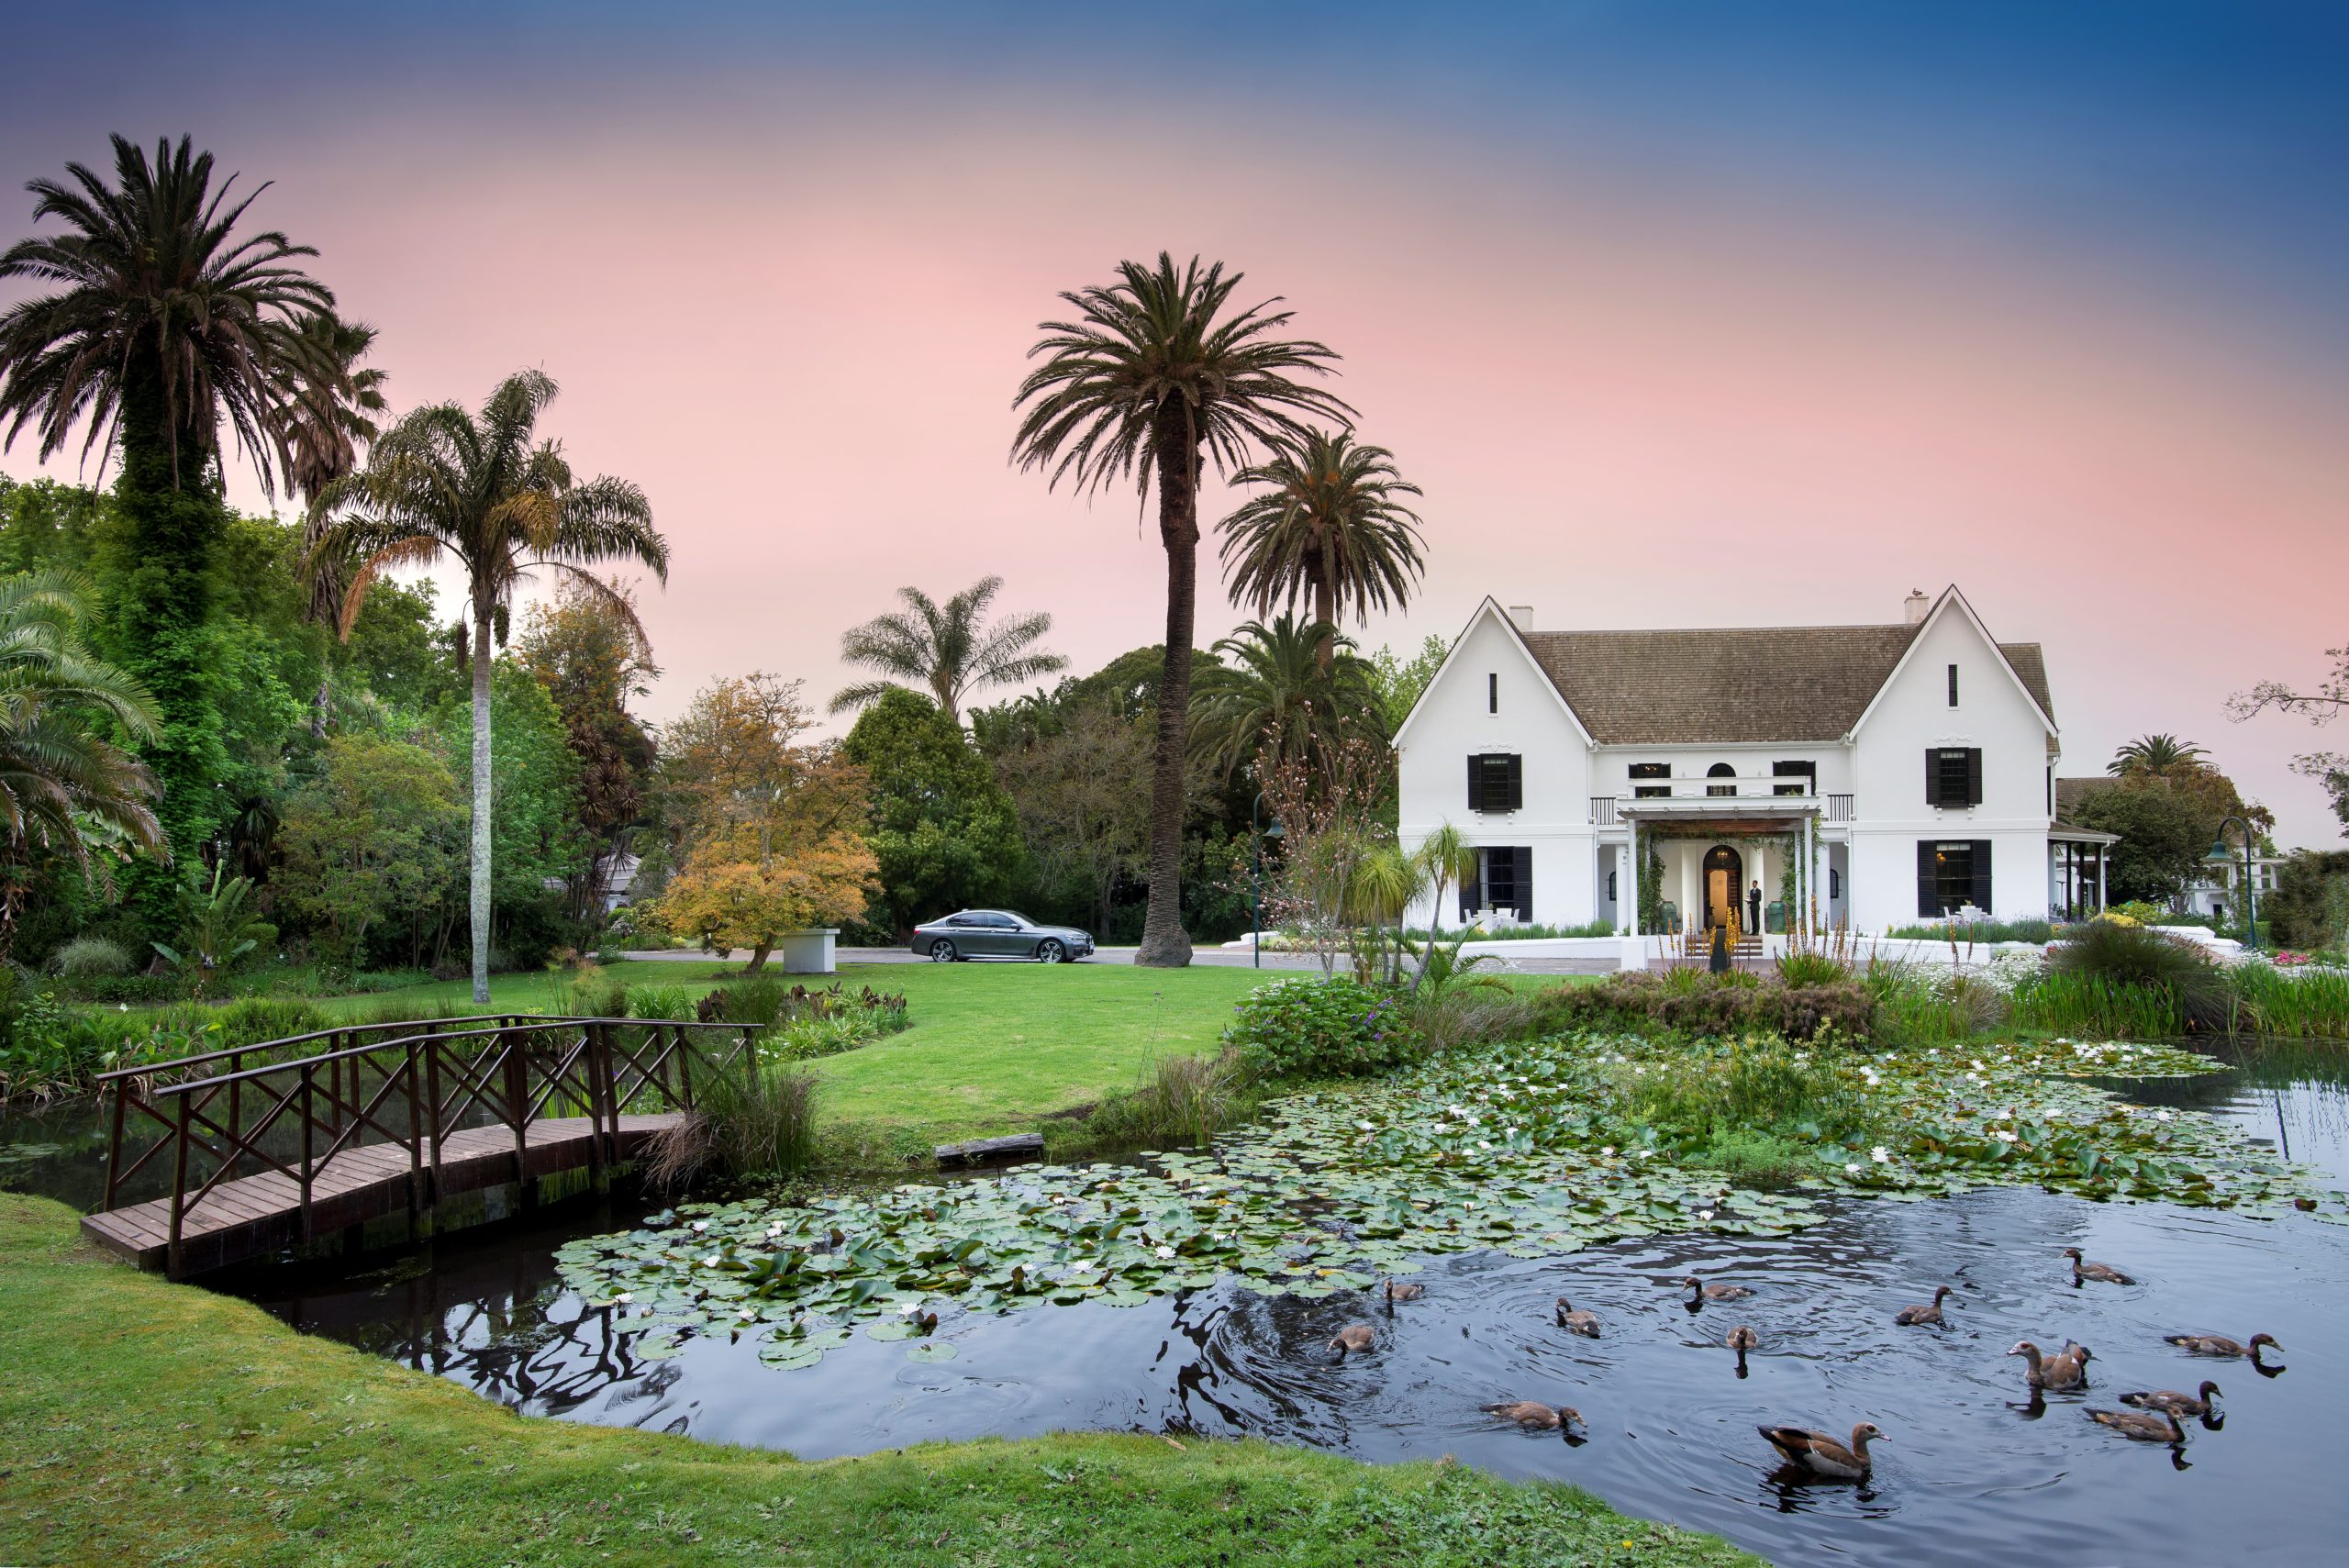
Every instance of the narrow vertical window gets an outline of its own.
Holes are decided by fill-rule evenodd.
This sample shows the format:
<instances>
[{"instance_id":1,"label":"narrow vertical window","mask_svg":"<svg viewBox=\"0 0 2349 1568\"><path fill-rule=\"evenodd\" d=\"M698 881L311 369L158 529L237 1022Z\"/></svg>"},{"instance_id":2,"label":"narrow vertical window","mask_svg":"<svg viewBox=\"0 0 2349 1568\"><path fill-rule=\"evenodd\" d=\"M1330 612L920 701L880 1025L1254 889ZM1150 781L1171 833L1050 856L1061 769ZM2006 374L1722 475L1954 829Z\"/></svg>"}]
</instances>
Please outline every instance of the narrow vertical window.
<instances>
[{"instance_id":1,"label":"narrow vertical window","mask_svg":"<svg viewBox=\"0 0 2349 1568\"><path fill-rule=\"evenodd\" d=\"M1497 714L1497 673L1489 673L1488 677L1488 712Z\"/></svg>"},{"instance_id":2,"label":"narrow vertical window","mask_svg":"<svg viewBox=\"0 0 2349 1568\"><path fill-rule=\"evenodd\" d=\"M1959 705L1958 666L1954 662L1947 666L1947 706L1955 707Z\"/></svg>"}]
</instances>

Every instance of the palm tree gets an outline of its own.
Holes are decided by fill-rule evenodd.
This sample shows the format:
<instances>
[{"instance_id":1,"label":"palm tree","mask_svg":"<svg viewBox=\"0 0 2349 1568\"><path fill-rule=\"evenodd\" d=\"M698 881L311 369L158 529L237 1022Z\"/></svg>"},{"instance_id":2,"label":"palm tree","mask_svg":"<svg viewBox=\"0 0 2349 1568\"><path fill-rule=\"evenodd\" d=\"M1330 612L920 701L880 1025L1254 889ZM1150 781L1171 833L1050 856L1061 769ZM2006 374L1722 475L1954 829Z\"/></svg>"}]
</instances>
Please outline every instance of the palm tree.
<instances>
[{"instance_id":1,"label":"palm tree","mask_svg":"<svg viewBox=\"0 0 2349 1568\"><path fill-rule=\"evenodd\" d=\"M2207 751L2199 745L2185 741L2165 732L2142 736L2120 747L2106 770L2113 777L2141 774L2161 777L2200 772L2206 765Z\"/></svg>"},{"instance_id":2,"label":"palm tree","mask_svg":"<svg viewBox=\"0 0 2349 1568\"><path fill-rule=\"evenodd\" d=\"M1363 621L1372 608L1402 608L1423 567L1417 516L1400 499L1421 495L1420 487L1402 480L1386 448L1356 444L1350 432L1315 430L1297 440L1277 442L1268 462L1238 473L1234 483L1268 486L1223 519L1221 554L1235 596L1263 618L1278 604L1293 609L1302 601L1315 620L1332 627L1347 613ZM1334 651L1334 641L1325 637L1319 654L1326 668Z\"/></svg>"},{"instance_id":3,"label":"palm tree","mask_svg":"<svg viewBox=\"0 0 2349 1568\"><path fill-rule=\"evenodd\" d=\"M357 470L360 450L378 434L377 417L386 410L384 370L361 365L378 334L373 327L319 313L302 323L306 352L286 379L278 410L278 436L287 454L286 477L289 488L307 505L303 542L306 553L313 549L328 520L317 503L328 485ZM348 562L324 562L311 576L311 618L325 626L340 626L342 596L350 574Z\"/></svg>"},{"instance_id":4,"label":"palm tree","mask_svg":"<svg viewBox=\"0 0 2349 1568\"><path fill-rule=\"evenodd\" d=\"M346 637L373 579L386 569L426 565L451 554L465 571L468 584L473 711L472 911L473 1000L486 1004L492 851L491 678L493 628L503 623L514 592L536 569L550 569L584 592L606 600L634 627L637 618L624 594L586 569L598 562L633 557L665 582L669 553L640 489L617 478L576 480L555 441L533 443L536 423L558 388L542 372L525 371L509 377L490 395L478 418L455 403L414 409L375 439L365 468L327 486L319 504L332 514L308 554L312 571L339 561L353 564L344 596L341 630Z\"/></svg>"},{"instance_id":5,"label":"palm tree","mask_svg":"<svg viewBox=\"0 0 2349 1568\"><path fill-rule=\"evenodd\" d=\"M907 610L880 617L842 634L842 661L900 677L865 682L843 689L831 699L830 711L838 713L872 703L886 692L917 684L927 688L947 717L960 723L959 704L965 695L984 686L1023 683L1066 668L1063 656L1030 649L1052 626L1048 612L1016 617L989 628L980 625L988 606L1004 584L1001 577L991 575L950 598L942 607L910 585L897 590Z\"/></svg>"},{"instance_id":6,"label":"palm tree","mask_svg":"<svg viewBox=\"0 0 2349 1568\"><path fill-rule=\"evenodd\" d=\"M1323 622L1301 623L1285 613L1268 625L1252 620L1212 646L1227 661L1201 673L1191 697L1191 747L1193 755L1224 778L1266 751L1275 766L1302 760L1326 764L1335 741L1354 737L1382 743L1386 739L1367 667L1353 654L1353 643ZM1325 669L1319 660L1324 643L1335 645L1331 663Z\"/></svg>"},{"instance_id":7,"label":"palm tree","mask_svg":"<svg viewBox=\"0 0 2349 1568\"><path fill-rule=\"evenodd\" d=\"M169 851L151 804L158 790L150 769L99 735L90 720L102 717L135 741L150 740L160 724L154 704L134 679L88 654L81 630L88 584L68 573L39 573L0 577L0 829L6 830L0 854L9 867L0 886L0 954L6 951L26 887L18 870L36 851L61 854L87 874L96 868L92 848L125 844L168 859Z\"/></svg>"},{"instance_id":8,"label":"palm tree","mask_svg":"<svg viewBox=\"0 0 2349 1568\"><path fill-rule=\"evenodd\" d=\"M260 190L234 200L234 176L212 188L212 155L159 141L151 164L143 150L115 136L113 183L79 163L67 164L68 181L33 180L34 219L61 218L67 232L22 239L0 255L0 277L56 285L0 315L0 446L35 427L42 460L56 455L83 426L82 454L120 452L117 499L127 525L127 572L114 616L127 673L150 693L164 719L150 747L168 834L184 860L209 835L219 804L212 784L226 763L215 689L199 633L209 615L211 554L223 523L215 469L223 418L268 491L288 462L279 416L290 384L315 348L303 324L333 309L333 295L295 263L317 253L275 231L237 233ZM151 915L167 917L173 890L156 888Z\"/></svg>"},{"instance_id":9,"label":"palm tree","mask_svg":"<svg viewBox=\"0 0 2349 1568\"><path fill-rule=\"evenodd\" d=\"M1262 306L1226 311L1241 274L1193 260L1180 268L1163 251L1153 266L1120 261L1118 282L1062 294L1076 318L1044 322L1030 357L1042 360L1023 380L1014 402L1024 409L1012 448L1017 462L1088 493L1130 477L1145 504L1155 481L1160 539L1167 559L1166 623L1153 766L1148 907L1137 963L1164 966L1186 965L1191 951L1180 915L1181 841L1195 605L1198 481L1208 459L1224 473L1241 468L1249 447L1305 435L1308 417L1344 423L1353 412L1331 394L1297 380L1298 373L1327 374L1337 354L1319 342L1280 337L1292 314Z\"/></svg>"}]
</instances>

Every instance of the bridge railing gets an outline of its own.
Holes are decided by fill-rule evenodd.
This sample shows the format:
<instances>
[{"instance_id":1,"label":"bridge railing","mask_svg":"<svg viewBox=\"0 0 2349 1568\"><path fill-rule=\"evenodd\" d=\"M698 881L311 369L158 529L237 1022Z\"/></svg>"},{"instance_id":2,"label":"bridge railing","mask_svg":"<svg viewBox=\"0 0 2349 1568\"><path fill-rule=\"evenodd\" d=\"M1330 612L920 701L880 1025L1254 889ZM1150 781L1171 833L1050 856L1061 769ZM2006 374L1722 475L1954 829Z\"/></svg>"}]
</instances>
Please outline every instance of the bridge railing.
<instances>
[{"instance_id":1,"label":"bridge railing","mask_svg":"<svg viewBox=\"0 0 2349 1568\"><path fill-rule=\"evenodd\" d=\"M338 1029L108 1073L99 1080L109 1099L107 1174L102 1211L124 1207L151 1167L168 1169L169 1235L174 1273L188 1214L230 1182L275 1172L297 1187L303 1236L311 1237L314 1188L328 1162L369 1147L393 1146L406 1156L410 1216L429 1216L441 1195L440 1169L451 1134L487 1127L509 1131L515 1181L525 1179L530 1127L556 1118L585 1120L590 1166L600 1177L618 1158L619 1118L629 1114L694 1109L697 1095L724 1076L746 1077L756 1066L755 1028L733 1024L504 1015Z\"/></svg>"}]
</instances>

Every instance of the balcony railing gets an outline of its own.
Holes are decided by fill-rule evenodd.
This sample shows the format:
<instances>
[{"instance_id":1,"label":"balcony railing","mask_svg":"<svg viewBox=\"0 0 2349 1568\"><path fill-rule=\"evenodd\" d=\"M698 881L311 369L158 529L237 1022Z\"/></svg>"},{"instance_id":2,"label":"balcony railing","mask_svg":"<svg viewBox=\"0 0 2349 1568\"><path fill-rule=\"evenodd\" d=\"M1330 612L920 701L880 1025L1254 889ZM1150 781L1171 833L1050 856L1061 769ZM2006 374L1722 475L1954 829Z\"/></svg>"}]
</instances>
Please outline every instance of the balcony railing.
<instances>
[{"instance_id":1,"label":"balcony railing","mask_svg":"<svg viewBox=\"0 0 2349 1568\"><path fill-rule=\"evenodd\" d=\"M1782 798L1808 803L1823 802L1822 819L1829 822L1850 822L1855 818L1854 794L1816 795L1807 787L1799 792L1781 791L1787 781L1775 778L1743 779L1708 778L1637 784L1622 794L1589 796L1589 821L1594 826L1609 827L1620 824L1622 807L1650 800L1683 800L1714 798L1760 799Z\"/></svg>"}]
</instances>

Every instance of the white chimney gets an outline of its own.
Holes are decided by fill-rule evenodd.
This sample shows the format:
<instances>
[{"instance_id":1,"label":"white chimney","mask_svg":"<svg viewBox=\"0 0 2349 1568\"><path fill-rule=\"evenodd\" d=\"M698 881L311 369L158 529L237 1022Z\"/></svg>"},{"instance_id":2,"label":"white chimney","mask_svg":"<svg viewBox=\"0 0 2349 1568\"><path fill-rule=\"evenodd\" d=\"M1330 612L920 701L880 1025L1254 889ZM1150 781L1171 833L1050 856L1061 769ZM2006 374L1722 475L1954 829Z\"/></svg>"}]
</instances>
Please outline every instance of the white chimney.
<instances>
[{"instance_id":1,"label":"white chimney","mask_svg":"<svg viewBox=\"0 0 2349 1568\"><path fill-rule=\"evenodd\" d=\"M1533 628L1533 608L1530 606L1510 606L1508 610L1508 617L1521 632L1531 632Z\"/></svg>"},{"instance_id":2,"label":"white chimney","mask_svg":"<svg viewBox=\"0 0 2349 1568\"><path fill-rule=\"evenodd\" d=\"M1929 613L1932 602L1922 590L1913 590L1905 601L1906 624L1913 627L1920 624Z\"/></svg>"}]
</instances>

